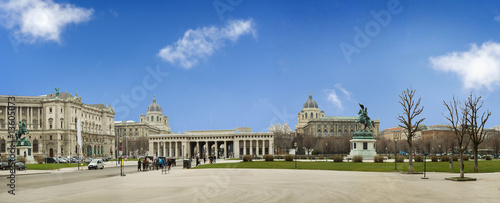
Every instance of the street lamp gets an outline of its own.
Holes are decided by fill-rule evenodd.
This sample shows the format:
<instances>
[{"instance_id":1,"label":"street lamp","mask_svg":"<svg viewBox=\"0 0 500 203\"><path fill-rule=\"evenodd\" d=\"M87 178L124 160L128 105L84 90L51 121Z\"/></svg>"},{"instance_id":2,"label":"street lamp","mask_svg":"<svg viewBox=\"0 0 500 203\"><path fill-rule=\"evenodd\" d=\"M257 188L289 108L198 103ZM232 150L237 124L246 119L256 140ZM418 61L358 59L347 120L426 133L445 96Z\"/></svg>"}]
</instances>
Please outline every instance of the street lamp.
<instances>
[{"instance_id":1,"label":"street lamp","mask_svg":"<svg viewBox=\"0 0 500 203\"><path fill-rule=\"evenodd\" d=\"M297 159L296 154L297 156L297 142L294 142L295 152L295 168L297 168Z\"/></svg>"},{"instance_id":2,"label":"street lamp","mask_svg":"<svg viewBox=\"0 0 500 203\"><path fill-rule=\"evenodd\" d=\"M326 152L326 162L328 159L328 142L325 142Z\"/></svg>"},{"instance_id":3,"label":"street lamp","mask_svg":"<svg viewBox=\"0 0 500 203\"><path fill-rule=\"evenodd\" d=\"M397 149L397 139L398 141L397 135L394 135L395 149L395 153L394 151L395 155L395 158L394 156L395 162L395 171L397 171L397 153L396 155Z\"/></svg>"}]
</instances>

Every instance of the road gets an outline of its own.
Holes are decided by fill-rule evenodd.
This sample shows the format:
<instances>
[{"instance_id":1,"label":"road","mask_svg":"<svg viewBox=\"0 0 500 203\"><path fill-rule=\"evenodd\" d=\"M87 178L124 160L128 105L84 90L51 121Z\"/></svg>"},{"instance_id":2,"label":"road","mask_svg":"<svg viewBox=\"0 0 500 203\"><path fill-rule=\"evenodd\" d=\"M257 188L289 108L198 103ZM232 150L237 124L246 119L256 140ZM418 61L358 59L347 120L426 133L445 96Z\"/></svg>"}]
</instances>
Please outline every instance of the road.
<instances>
[{"instance_id":1,"label":"road","mask_svg":"<svg viewBox=\"0 0 500 203\"><path fill-rule=\"evenodd\" d=\"M48 173L44 174L22 175L16 176L16 191L21 191L27 189L31 189L73 183L84 181L104 178L116 176L120 176L120 167L105 167L104 169L92 170L87 169L61 173ZM125 174L130 174L138 172L136 166L125 166ZM7 193L9 187L0 187L0 193Z\"/></svg>"}]
</instances>

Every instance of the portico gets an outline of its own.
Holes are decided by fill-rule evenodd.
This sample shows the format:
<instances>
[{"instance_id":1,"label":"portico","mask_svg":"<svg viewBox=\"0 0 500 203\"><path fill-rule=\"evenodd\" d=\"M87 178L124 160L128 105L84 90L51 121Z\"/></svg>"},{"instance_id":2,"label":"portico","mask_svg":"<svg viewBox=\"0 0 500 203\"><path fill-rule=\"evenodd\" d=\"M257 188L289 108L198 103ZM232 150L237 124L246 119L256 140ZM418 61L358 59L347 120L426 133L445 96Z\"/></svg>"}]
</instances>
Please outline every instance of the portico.
<instances>
[{"instance_id":1,"label":"portico","mask_svg":"<svg viewBox=\"0 0 500 203\"><path fill-rule=\"evenodd\" d=\"M266 154L273 154L273 134L269 132L251 132L251 128L236 128L233 130L218 130L196 131L186 131L182 134L167 134L149 135L149 154L155 157L162 156L174 158L193 158L197 156L200 158L211 156L216 156L219 158L238 158L241 156L249 154L249 155L262 156Z\"/></svg>"}]
</instances>

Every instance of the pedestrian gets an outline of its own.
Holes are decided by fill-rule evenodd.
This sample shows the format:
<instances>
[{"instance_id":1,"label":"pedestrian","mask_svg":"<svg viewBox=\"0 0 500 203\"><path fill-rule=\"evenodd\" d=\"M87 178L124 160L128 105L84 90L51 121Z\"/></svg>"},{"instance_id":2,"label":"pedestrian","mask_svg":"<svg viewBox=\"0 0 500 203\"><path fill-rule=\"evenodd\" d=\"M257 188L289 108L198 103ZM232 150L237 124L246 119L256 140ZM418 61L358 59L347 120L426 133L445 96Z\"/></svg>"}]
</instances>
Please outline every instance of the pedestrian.
<instances>
[{"instance_id":1,"label":"pedestrian","mask_svg":"<svg viewBox=\"0 0 500 203\"><path fill-rule=\"evenodd\" d=\"M204 161L204 165L206 162L206 157L204 155L203 159Z\"/></svg>"},{"instance_id":2,"label":"pedestrian","mask_svg":"<svg viewBox=\"0 0 500 203\"><path fill-rule=\"evenodd\" d=\"M199 162L198 156L196 156L196 166L198 166Z\"/></svg>"},{"instance_id":3,"label":"pedestrian","mask_svg":"<svg viewBox=\"0 0 500 203\"><path fill-rule=\"evenodd\" d=\"M141 163L142 165L140 158L138 161L138 171L141 171Z\"/></svg>"}]
</instances>

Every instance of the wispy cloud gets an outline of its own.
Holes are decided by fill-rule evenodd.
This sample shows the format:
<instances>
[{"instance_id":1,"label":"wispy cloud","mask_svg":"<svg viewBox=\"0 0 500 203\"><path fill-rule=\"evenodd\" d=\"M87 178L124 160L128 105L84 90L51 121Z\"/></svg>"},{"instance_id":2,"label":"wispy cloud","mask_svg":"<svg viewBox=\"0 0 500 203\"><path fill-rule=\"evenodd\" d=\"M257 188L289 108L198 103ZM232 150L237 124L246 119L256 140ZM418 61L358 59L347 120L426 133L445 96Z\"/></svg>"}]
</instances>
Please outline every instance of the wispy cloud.
<instances>
[{"instance_id":1,"label":"wispy cloud","mask_svg":"<svg viewBox=\"0 0 500 203\"><path fill-rule=\"evenodd\" d=\"M483 43L479 48L476 44L472 44L470 50L466 52L453 52L442 56L430 57L429 60L435 70L454 73L458 75L462 81L464 88L469 89L480 89L485 88L489 91L494 90L500 83L500 43L490 42Z\"/></svg>"},{"instance_id":2,"label":"wispy cloud","mask_svg":"<svg viewBox=\"0 0 500 203\"><path fill-rule=\"evenodd\" d=\"M117 17L119 16L117 12L111 9L109 9L109 13L112 14L115 18L119 18Z\"/></svg>"},{"instance_id":3,"label":"wispy cloud","mask_svg":"<svg viewBox=\"0 0 500 203\"><path fill-rule=\"evenodd\" d=\"M189 69L198 64L199 60L209 57L217 50L225 46L225 42L229 40L234 43L238 40L241 35L252 34L253 37L256 38L255 24L251 18L247 20L235 20L229 21L225 27L219 28L213 26L198 28L194 30L190 29L185 32L183 37L173 44L165 47L159 51L158 56L164 60L174 64L180 64L184 69Z\"/></svg>"},{"instance_id":4,"label":"wispy cloud","mask_svg":"<svg viewBox=\"0 0 500 203\"><path fill-rule=\"evenodd\" d=\"M342 86L340 83L338 83L334 85L334 87L341 91L347 98L348 99L352 98L351 97L351 93L344 88Z\"/></svg>"},{"instance_id":5,"label":"wispy cloud","mask_svg":"<svg viewBox=\"0 0 500 203\"><path fill-rule=\"evenodd\" d=\"M335 90L336 89L330 89L332 90L327 90L327 101L331 102L333 104L339 108L339 109L343 109L342 103L340 99Z\"/></svg>"},{"instance_id":6,"label":"wispy cloud","mask_svg":"<svg viewBox=\"0 0 500 203\"><path fill-rule=\"evenodd\" d=\"M16 39L22 42L33 43L40 41L51 41L60 42L60 34L68 24L86 22L90 20L90 18L94 11L93 9L85 9L71 4L55 3L51 0L12 0L5 2L0 2L0 24L13 32Z\"/></svg>"},{"instance_id":7,"label":"wispy cloud","mask_svg":"<svg viewBox=\"0 0 500 203\"><path fill-rule=\"evenodd\" d=\"M499 16L495 16L494 19L495 21L500 22L500 14Z\"/></svg>"}]
</instances>

